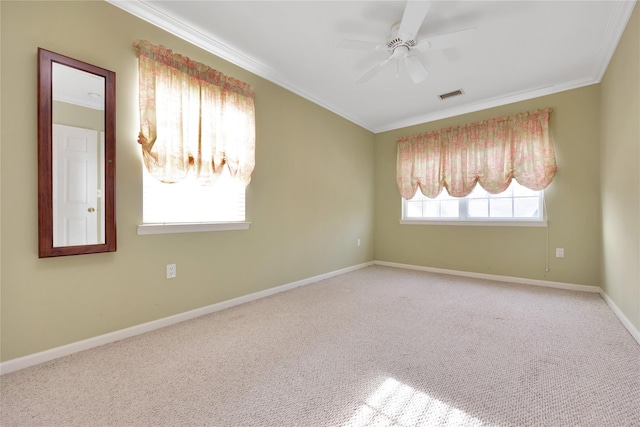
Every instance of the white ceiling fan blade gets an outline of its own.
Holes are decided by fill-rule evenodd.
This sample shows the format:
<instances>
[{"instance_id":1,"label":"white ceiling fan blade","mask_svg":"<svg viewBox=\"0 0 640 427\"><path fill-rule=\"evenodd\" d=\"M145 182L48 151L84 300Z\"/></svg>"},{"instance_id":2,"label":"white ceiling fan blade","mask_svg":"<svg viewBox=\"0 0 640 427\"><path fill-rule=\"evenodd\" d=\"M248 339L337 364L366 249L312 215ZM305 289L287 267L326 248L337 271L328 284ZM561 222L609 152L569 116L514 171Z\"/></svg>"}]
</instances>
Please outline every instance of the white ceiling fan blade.
<instances>
[{"instance_id":1,"label":"white ceiling fan blade","mask_svg":"<svg viewBox=\"0 0 640 427\"><path fill-rule=\"evenodd\" d=\"M431 1L413 1L409 0L406 5L401 23L398 32L398 36L404 41L414 40L421 26L432 3Z\"/></svg>"},{"instance_id":2,"label":"white ceiling fan blade","mask_svg":"<svg viewBox=\"0 0 640 427\"><path fill-rule=\"evenodd\" d=\"M429 76L429 72L421 61L417 57L413 56L407 56L405 59L405 64L406 62L408 72L411 78L415 83L419 83L425 80Z\"/></svg>"},{"instance_id":3,"label":"white ceiling fan blade","mask_svg":"<svg viewBox=\"0 0 640 427\"><path fill-rule=\"evenodd\" d=\"M413 49L424 51L430 49L444 49L457 46L472 39L478 32L477 28L470 28L464 30L440 35L420 40Z\"/></svg>"},{"instance_id":4,"label":"white ceiling fan blade","mask_svg":"<svg viewBox=\"0 0 640 427\"><path fill-rule=\"evenodd\" d=\"M343 39L343 40L339 42L337 46L340 48L350 49L367 50L384 50L388 48L384 43L368 41L360 40L347 39Z\"/></svg>"},{"instance_id":5,"label":"white ceiling fan blade","mask_svg":"<svg viewBox=\"0 0 640 427\"><path fill-rule=\"evenodd\" d=\"M356 83L364 83L368 81L379 72L385 66L390 62L391 58L388 58L378 63L362 75L356 80Z\"/></svg>"}]
</instances>

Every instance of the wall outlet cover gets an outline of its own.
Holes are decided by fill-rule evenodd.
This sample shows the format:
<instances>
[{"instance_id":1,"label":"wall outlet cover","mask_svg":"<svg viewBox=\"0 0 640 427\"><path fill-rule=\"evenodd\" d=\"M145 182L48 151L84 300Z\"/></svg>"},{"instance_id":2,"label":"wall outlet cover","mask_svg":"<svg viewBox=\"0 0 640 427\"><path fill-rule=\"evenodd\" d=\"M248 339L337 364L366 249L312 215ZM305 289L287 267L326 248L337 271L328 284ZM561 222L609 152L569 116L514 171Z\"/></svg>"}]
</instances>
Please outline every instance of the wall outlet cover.
<instances>
[{"instance_id":1,"label":"wall outlet cover","mask_svg":"<svg viewBox=\"0 0 640 427\"><path fill-rule=\"evenodd\" d=\"M166 267L166 275L167 279L175 278L177 274L176 268L176 264L167 264Z\"/></svg>"}]
</instances>

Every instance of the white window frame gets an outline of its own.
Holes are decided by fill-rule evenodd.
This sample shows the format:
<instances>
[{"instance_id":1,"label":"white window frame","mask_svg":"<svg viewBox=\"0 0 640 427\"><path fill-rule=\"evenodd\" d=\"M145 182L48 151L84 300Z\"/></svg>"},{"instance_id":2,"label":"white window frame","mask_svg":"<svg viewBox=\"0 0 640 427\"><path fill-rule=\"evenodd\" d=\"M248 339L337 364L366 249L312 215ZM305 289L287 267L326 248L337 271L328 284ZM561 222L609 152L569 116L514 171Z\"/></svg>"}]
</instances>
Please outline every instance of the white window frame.
<instances>
[{"instance_id":1,"label":"white window frame","mask_svg":"<svg viewBox=\"0 0 640 427\"><path fill-rule=\"evenodd\" d=\"M513 226L536 227L546 227L547 223L545 211L544 198L544 191L538 191L538 211L540 215L539 219L529 218L508 217L502 218L495 217L489 218L468 217L468 205L469 197L456 198L459 203L459 215L457 218L453 217L407 217L408 208L406 199L402 199L402 216L399 224L438 225L452 225L475 226ZM518 197L511 197L512 202ZM447 189L442 189L445 194ZM420 194L419 189L416 194Z\"/></svg>"}]
</instances>

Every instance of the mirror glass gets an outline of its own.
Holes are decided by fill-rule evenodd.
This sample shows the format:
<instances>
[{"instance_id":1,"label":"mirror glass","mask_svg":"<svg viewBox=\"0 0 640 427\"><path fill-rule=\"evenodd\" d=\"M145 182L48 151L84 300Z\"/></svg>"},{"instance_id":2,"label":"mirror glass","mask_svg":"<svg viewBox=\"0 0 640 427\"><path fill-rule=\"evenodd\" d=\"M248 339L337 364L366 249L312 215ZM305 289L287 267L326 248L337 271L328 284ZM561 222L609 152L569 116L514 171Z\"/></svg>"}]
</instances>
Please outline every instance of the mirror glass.
<instances>
[{"instance_id":1,"label":"mirror glass","mask_svg":"<svg viewBox=\"0 0 640 427\"><path fill-rule=\"evenodd\" d=\"M104 243L104 208L102 200L102 190L104 186L104 171L102 166L104 157L104 77L99 76L58 63L53 63L52 92L52 182L53 204L53 247Z\"/></svg>"},{"instance_id":2,"label":"mirror glass","mask_svg":"<svg viewBox=\"0 0 640 427\"><path fill-rule=\"evenodd\" d=\"M115 73L40 48L39 63L39 226L40 257L44 257L115 251L114 184L115 152L114 139Z\"/></svg>"}]
</instances>

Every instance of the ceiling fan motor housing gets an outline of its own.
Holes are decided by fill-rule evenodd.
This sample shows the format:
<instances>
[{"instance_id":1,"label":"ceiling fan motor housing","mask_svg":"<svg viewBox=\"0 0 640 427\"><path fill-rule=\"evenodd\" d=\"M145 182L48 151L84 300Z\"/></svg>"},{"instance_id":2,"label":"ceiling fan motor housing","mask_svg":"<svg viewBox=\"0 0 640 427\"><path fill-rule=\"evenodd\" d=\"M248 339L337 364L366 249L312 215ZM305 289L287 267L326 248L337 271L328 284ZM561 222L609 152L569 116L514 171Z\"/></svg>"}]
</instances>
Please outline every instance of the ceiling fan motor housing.
<instances>
[{"instance_id":1,"label":"ceiling fan motor housing","mask_svg":"<svg viewBox=\"0 0 640 427\"><path fill-rule=\"evenodd\" d=\"M396 37L387 42L387 46L389 50L393 50L397 47L403 45L409 48L410 48L416 45L416 41L415 40L411 40L403 41L402 38Z\"/></svg>"}]
</instances>

